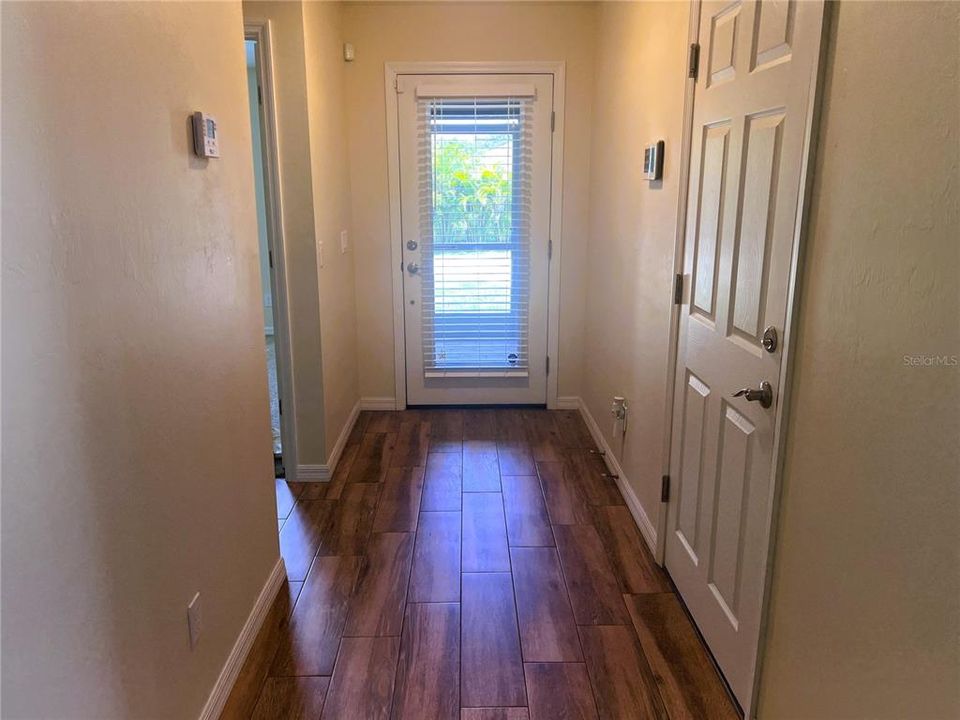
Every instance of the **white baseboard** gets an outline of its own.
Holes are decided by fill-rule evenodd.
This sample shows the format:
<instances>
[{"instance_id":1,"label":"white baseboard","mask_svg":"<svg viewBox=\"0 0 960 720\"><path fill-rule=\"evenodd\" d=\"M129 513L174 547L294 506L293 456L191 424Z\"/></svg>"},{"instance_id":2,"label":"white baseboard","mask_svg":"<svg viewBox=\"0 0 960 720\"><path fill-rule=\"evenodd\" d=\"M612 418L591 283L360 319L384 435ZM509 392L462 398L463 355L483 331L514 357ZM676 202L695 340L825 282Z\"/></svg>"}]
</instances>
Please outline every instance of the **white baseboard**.
<instances>
[{"instance_id":1,"label":"white baseboard","mask_svg":"<svg viewBox=\"0 0 960 720\"><path fill-rule=\"evenodd\" d=\"M358 401L351 410L329 455L326 464L298 465L296 479L301 482L326 482L330 480L360 412L362 401Z\"/></svg>"},{"instance_id":2,"label":"white baseboard","mask_svg":"<svg viewBox=\"0 0 960 720\"><path fill-rule=\"evenodd\" d=\"M243 627L200 714L200 720L216 720L220 716L253 643L280 588L286 580L286 572L283 559L279 558L261 590Z\"/></svg>"},{"instance_id":3,"label":"white baseboard","mask_svg":"<svg viewBox=\"0 0 960 720\"><path fill-rule=\"evenodd\" d=\"M627 479L618 460L582 398L576 397L577 406L594 439L598 446L604 453L604 458L610 471L617 476L617 484L636 523L648 545L652 554L656 557L658 535L656 527L651 521Z\"/></svg>"},{"instance_id":4,"label":"white baseboard","mask_svg":"<svg viewBox=\"0 0 960 720\"><path fill-rule=\"evenodd\" d=\"M556 404L556 409L561 410L579 410L581 405L581 399L577 396L558 396Z\"/></svg>"},{"instance_id":5,"label":"white baseboard","mask_svg":"<svg viewBox=\"0 0 960 720\"><path fill-rule=\"evenodd\" d=\"M397 409L396 398L392 397L362 397L359 402L359 409L370 411L392 411Z\"/></svg>"},{"instance_id":6,"label":"white baseboard","mask_svg":"<svg viewBox=\"0 0 960 720\"><path fill-rule=\"evenodd\" d=\"M331 477L334 471L359 415L361 408L361 401L358 400L352 408L328 457L326 466L328 478Z\"/></svg>"}]
</instances>

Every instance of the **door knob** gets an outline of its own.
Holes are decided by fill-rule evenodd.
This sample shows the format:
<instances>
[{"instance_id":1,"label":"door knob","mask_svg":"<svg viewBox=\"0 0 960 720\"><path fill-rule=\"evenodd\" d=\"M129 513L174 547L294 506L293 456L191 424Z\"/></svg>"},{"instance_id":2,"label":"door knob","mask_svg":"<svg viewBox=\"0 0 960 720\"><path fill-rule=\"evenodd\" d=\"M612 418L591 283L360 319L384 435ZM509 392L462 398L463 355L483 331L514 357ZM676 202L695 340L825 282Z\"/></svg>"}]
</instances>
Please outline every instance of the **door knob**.
<instances>
[{"instance_id":1,"label":"door knob","mask_svg":"<svg viewBox=\"0 0 960 720\"><path fill-rule=\"evenodd\" d=\"M750 402L759 402L763 408L768 408L772 405L773 397L772 385L766 381L761 381L759 388L743 388L733 393L732 397L743 397Z\"/></svg>"},{"instance_id":2,"label":"door knob","mask_svg":"<svg viewBox=\"0 0 960 720\"><path fill-rule=\"evenodd\" d=\"M416 274L419 270L419 266L415 263L411 262L407 264L407 269L410 274Z\"/></svg>"}]
</instances>

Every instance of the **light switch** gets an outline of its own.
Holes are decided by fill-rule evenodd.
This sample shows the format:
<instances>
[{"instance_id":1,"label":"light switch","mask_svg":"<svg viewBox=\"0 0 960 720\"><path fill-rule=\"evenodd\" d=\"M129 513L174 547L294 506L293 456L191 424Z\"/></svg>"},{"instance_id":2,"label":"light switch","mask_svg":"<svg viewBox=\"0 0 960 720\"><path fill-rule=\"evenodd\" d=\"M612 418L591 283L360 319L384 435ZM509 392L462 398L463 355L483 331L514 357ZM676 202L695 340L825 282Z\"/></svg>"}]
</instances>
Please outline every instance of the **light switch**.
<instances>
[{"instance_id":1,"label":"light switch","mask_svg":"<svg viewBox=\"0 0 960 720\"><path fill-rule=\"evenodd\" d=\"M341 230L340 235L340 250L341 254L346 253L348 248L348 230Z\"/></svg>"}]
</instances>

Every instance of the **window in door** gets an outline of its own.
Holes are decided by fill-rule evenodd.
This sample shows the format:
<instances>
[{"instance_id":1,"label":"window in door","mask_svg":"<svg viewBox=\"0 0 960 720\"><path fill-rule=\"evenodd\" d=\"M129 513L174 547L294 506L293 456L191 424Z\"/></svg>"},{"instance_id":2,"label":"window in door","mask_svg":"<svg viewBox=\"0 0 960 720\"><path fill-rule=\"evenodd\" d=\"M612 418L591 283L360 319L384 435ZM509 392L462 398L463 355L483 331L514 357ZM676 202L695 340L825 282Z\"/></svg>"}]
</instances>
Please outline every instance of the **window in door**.
<instances>
[{"instance_id":1,"label":"window in door","mask_svg":"<svg viewBox=\"0 0 960 720\"><path fill-rule=\"evenodd\" d=\"M404 367L407 404L541 404L547 398L547 327L549 292L549 238L550 234L553 77L548 74L429 74L398 76L396 83L401 239Z\"/></svg>"},{"instance_id":2,"label":"window in door","mask_svg":"<svg viewBox=\"0 0 960 720\"><path fill-rule=\"evenodd\" d=\"M486 371L525 375L529 361L527 337L529 281L529 175L528 104L524 98L435 98L420 100L420 169L423 277L421 289L423 367L425 375L482 374Z\"/></svg>"}]
</instances>

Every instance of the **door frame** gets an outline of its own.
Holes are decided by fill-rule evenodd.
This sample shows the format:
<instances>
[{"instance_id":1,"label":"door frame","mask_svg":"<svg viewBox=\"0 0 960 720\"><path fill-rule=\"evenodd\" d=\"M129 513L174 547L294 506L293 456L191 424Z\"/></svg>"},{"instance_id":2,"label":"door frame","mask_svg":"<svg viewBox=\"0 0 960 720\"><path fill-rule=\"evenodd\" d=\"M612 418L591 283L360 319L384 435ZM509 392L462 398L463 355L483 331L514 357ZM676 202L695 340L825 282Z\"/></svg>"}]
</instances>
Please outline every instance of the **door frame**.
<instances>
[{"instance_id":1,"label":"door frame","mask_svg":"<svg viewBox=\"0 0 960 720\"><path fill-rule=\"evenodd\" d=\"M397 76L411 74L421 75L438 74L448 75L501 74L547 74L553 76L553 109L555 121L552 137L549 232L552 249L548 269L547 328L547 355L549 359L549 371L547 375L547 408L557 409L559 366L560 274L562 251L562 215L565 61L449 62L415 62L386 62L385 67L385 87L391 248L395 379L395 409L404 410L407 404L402 251L398 101L396 88Z\"/></svg>"},{"instance_id":2,"label":"door frame","mask_svg":"<svg viewBox=\"0 0 960 720\"><path fill-rule=\"evenodd\" d=\"M756 715L769 617L769 605L777 538L777 530L792 390L794 357L793 347L796 340L803 265L809 227L810 208L827 56L831 29L832 3L824 0L819 35L815 40L818 49L810 77L811 89L805 114L807 125L804 139L798 201L791 252L790 270L780 365L780 381L775 418L771 466L771 491L765 513L766 547L761 550L762 591L759 627L751 693L746 706L742 708L748 720ZM685 82L679 191L673 272L672 278L683 273L696 81L690 77ZM677 357L679 348L681 307L690 300L689 277L682 275L682 302L671 307L666 386L665 429L662 460L663 476L669 476L673 433L673 423ZM657 522L657 545L655 555L656 562L666 569L665 556L669 503L675 501L677 495L671 491L669 500L660 504ZM701 0L691 0L688 33L688 47L699 40ZM704 66L704 58L700 57L700 72Z\"/></svg>"},{"instance_id":3,"label":"door frame","mask_svg":"<svg viewBox=\"0 0 960 720\"><path fill-rule=\"evenodd\" d=\"M292 332L289 317L290 304L286 276L286 248L283 217L274 77L271 24L270 20L244 17L244 39L257 41L257 68L262 100L259 106L262 141L265 202L268 222L267 233L268 247L274 259L271 274L279 400L288 411L280 415L282 454L286 480L297 481L298 453L295 394L292 367Z\"/></svg>"}]
</instances>

